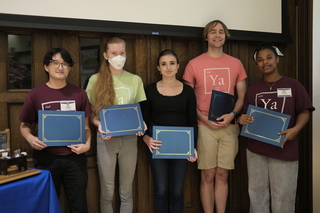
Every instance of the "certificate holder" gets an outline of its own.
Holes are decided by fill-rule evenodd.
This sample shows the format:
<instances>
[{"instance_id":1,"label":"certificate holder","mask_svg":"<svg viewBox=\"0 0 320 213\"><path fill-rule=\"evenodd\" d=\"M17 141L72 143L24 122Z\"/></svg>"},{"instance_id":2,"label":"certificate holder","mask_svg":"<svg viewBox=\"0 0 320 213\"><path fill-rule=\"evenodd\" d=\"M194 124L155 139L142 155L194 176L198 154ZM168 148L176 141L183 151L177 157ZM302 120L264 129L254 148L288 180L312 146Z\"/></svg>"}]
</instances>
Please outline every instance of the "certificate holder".
<instances>
[{"instance_id":1,"label":"certificate holder","mask_svg":"<svg viewBox=\"0 0 320 213\"><path fill-rule=\"evenodd\" d=\"M186 159L190 157L190 156L194 156L194 131L193 127L184 127L162 126L153 126L153 139L155 140L162 141L162 146L160 146L158 150L153 150L152 159Z\"/></svg>"},{"instance_id":2,"label":"certificate holder","mask_svg":"<svg viewBox=\"0 0 320 213\"><path fill-rule=\"evenodd\" d=\"M243 126L240 135L273 145L281 147L282 146L285 135L278 135L278 133L287 129L288 127L291 116L286 114L281 113L251 105L248 106L247 114L254 117L254 122Z\"/></svg>"},{"instance_id":3,"label":"certificate holder","mask_svg":"<svg viewBox=\"0 0 320 213\"><path fill-rule=\"evenodd\" d=\"M208 119L213 121L217 121L216 119L221 116L225 114L228 114L232 112L234 108L235 102L235 98L234 96L227 93L222 92L214 90L212 90L211 100L210 105L208 117Z\"/></svg>"},{"instance_id":4,"label":"certificate holder","mask_svg":"<svg viewBox=\"0 0 320 213\"><path fill-rule=\"evenodd\" d=\"M135 134L139 132L144 132L144 124L141 111L140 104L136 103L134 104L114 105L102 108L99 112L102 130L106 132L102 137L111 136L115 136L130 135Z\"/></svg>"},{"instance_id":5,"label":"certificate holder","mask_svg":"<svg viewBox=\"0 0 320 213\"><path fill-rule=\"evenodd\" d=\"M38 110L38 136L39 140L43 142L49 146L67 146L73 144L80 144L86 142L85 131L85 111L62 111L42 110Z\"/></svg>"}]
</instances>

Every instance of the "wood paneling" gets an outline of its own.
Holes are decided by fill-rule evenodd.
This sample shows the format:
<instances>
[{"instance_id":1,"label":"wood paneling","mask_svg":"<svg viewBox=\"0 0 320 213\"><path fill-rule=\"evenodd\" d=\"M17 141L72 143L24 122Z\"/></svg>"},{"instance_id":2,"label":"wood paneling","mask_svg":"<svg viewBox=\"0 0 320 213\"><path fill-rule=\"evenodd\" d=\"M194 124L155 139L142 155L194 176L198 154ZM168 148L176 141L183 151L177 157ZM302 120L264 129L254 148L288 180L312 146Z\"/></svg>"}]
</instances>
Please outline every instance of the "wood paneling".
<instances>
[{"instance_id":1,"label":"wood paneling","mask_svg":"<svg viewBox=\"0 0 320 213\"><path fill-rule=\"evenodd\" d=\"M302 83L309 93L312 98L312 28L312 1L297 1L296 9L297 11L297 17L296 17L298 25L295 29L296 37L296 42L295 40L297 50L295 58L296 60L295 72L296 76L295 77ZM311 119L304 129L300 132L299 137L299 146L300 156L297 195L297 209L300 209L300 212L312 212L312 200L313 202L312 193L312 122Z\"/></svg>"},{"instance_id":2,"label":"wood paneling","mask_svg":"<svg viewBox=\"0 0 320 213\"><path fill-rule=\"evenodd\" d=\"M189 60L204 52L202 40L198 38L175 37L88 32L12 28L8 27L0 27L0 130L11 128L11 150L20 149L28 152L30 161L32 157L32 150L20 134L18 119L24 99L29 90L7 90L8 58L7 34L28 34L32 36L32 85L35 87L47 81L47 76L43 67L43 57L50 47L63 47L69 51L76 62L67 80L71 83L80 86L80 46L79 41L80 37L100 39L101 52L104 52L104 44L107 39L113 36L118 36L126 40L127 58L125 69L140 76L146 86L159 78L159 72L157 68L157 56L164 49L171 48L177 53L180 63L178 78L181 79L184 70ZM312 4L308 1L288 1L289 21L293 44L275 43L286 57L280 57L280 62L278 67L281 74L291 77L296 78L311 92L311 48L311 19ZM235 170L230 172L229 181L229 194L227 208L228 213L244 213L249 212L249 200L247 190L247 179L246 152L244 140L240 136L239 152L235 161ZM300 133L300 167L298 185L297 204L296 212L312 212L312 199L311 140L311 121ZM152 174L146 157L147 147L139 137L138 144L139 153L135 178L133 183L134 193L134 213L153 213L153 189ZM252 58L253 52L260 42L236 41L229 39L224 48L225 52L241 60L247 72L247 85L250 86L262 78ZM96 128L91 125L92 137L91 149L86 153L89 178L87 191L89 212L99 213L99 179L96 161ZM201 213L202 209L199 196L200 172L197 168L195 163L190 163L187 172L185 183L185 208L184 213ZM68 207L62 190L60 198L63 211L68 213ZM119 212L119 195L117 186L114 201L115 212ZM31 167L33 162L28 162Z\"/></svg>"},{"instance_id":3,"label":"wood paneling","mask_svg":"<svg viewBox=\"0 0 320 213\"><path fill-rule=\"evenodd\" d=\"M8 45L6 33L5 31L0 30L0 77L0 93L5 92L7 89L8 78L7 69L8 51ZM1 128L1 124L0 126Z\"/></svg>"}]
</instances>

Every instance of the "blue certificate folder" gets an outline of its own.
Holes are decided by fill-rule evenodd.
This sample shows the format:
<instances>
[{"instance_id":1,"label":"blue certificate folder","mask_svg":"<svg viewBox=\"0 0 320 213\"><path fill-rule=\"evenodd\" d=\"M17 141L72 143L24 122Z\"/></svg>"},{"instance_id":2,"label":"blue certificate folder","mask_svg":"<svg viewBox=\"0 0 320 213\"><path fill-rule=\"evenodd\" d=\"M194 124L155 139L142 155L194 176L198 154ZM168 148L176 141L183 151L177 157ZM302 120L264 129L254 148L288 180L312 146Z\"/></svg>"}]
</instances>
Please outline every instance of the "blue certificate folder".
<instances>
[{"instance_id":1,"label":"blue certificate folder","mask_svg":"<svg viewBox=\"0 0 320 213\"><path fill-rule=\"evenodd\" d=\"M144 124L140 107L141 106L137 103L135 104L114 105L103 108L99 111L102 129L107 133L102 136L113 136L130 135L138 133L139 131L144 133Z\"/></svg>"},{"instance_id":2,"label":"blue certificate folder","mask_svg":"<svg viewBox=\"0 0 320 213\"><path fill-rule=\"evenodd\" d=\"M67 145L84 143L86 142L85 131L85 111L62 111L42 110L38 110L38 136L39 140L43 142L49 146L67 146Z\"/></svg>"},{"instance_id":3,"label":"blue certificate folder","mask_svg":"<svg viewBox=\"0 0 320 213\"><path fill-rule=\"evenodd\" d=\"M162 146L157 150L153 150L153 159L186 159L191 156L194 156L194 132L193 127L184 127L162 126L153 126L152 133L153 131L153 139L155 140L162 141Z\"/></svg>"},{"instance_id":4,"label":"blue certificate folder","mask_svg":"<svg viewBox=\"0 0 320 213\"><path fill-rule=\"evenodd\" d=\"M221 116L225 114L231 113L233 111L235 103L235 100L234 96L227 93L222 92L218 91L212 90L211 100L210 105L208 117L208 119L213 121L217 121L216 119Z\"/></svg>"},{"instance_id":5,"label":"blue certificate folder","mask_svg":"<svg viewBox=\"0 0 320 213\"><path fill-rule=\"evenodd\" d=\"M291 116L289 115L258 107L251 105L249 105L248 109L246 114L250 115L254 117L254 122L243 126L240 135L273 145L281 147L284 139L285 135L278 135L278 133L287 129Z\"/></svg>"}]
</instances>

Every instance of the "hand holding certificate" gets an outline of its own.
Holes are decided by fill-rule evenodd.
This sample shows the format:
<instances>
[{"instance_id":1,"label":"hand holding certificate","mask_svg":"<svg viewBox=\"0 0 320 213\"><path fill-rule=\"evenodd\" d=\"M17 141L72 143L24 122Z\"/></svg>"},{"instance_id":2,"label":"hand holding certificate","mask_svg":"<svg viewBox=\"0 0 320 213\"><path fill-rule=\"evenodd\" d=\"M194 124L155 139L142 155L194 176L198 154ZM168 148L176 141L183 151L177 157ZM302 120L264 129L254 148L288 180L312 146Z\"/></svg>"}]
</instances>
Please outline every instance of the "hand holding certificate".
<instances>
[{"instance_id":1,"label":"hand holding certificate","mask_svg":"<svg viewBox=\"0 0 320 213\"><path fill-rule=\"evenodd\" d=\"M141 106L138 103L134 104L114 105L102 108L99 112L102 129L106 134L103 135L103 137L112 136L130 135L135 134L139 132L144 132L144 124L140 107Z\"/></svg>"},{"instance_id":2,"label":"hand holding certificate","mask_svg":"<svg viewBox=\"0 0 320 213\"><path fill-rule=\"evenodd\" d=\"M212 93L210 105L208 117L208 120L217 121L216 119L225 114L227 114L233 111L235 102L235 100L234 96L227 93L222 92L218 91L212 90Z\"/></svg>"},{"instance_id":3,"label":"hand holding certificate","mask_svg":"<svg viewBox=\"0 0 320 213\"><path fill-rule=\"evenodd\" d=\"M162 142L162 146L161 146L153 151L152 159L186 159L194 156L194 133L192 127L184 127L162 126L153 126L153 139Z\"/></svg>"},{"instance_id":4,"label":"hand holding certificate","mask_svg":"<svg viewBox=\"0 0 320 213\"><path fill-rule=\"evenodd\" d=\"M244 125L243 126L240 135L273 145L281 147L282 146L285 135L279 135L278 133L287 129L291 116L286 114L281 113L251 105L250 104L246 113L254 118L254 122Z\"/></svg>"},{"instance_id":5,"label":"hand holding certificate","mask_svg":"<svg viewBox=\"0 0 320 213\"><path fill-rule=\"evenodd\" d=\"M38 110L38 136L39 140L46 144L48 146L67 146L73 144L81 144L86 142L85 131L85 112L81 111L62 111L42 110Z\"/></svg>"}]
</instances>

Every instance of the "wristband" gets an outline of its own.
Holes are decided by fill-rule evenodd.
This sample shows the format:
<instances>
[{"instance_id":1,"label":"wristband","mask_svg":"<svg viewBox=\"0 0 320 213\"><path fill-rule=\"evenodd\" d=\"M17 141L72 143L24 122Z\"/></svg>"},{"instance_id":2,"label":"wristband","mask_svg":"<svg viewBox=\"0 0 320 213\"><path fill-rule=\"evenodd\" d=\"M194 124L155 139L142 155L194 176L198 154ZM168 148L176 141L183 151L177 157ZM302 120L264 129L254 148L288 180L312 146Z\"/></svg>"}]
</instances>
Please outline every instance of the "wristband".
<instances>
[{"instance_id":1,"label":"wristband","mask_svg":"<svg viewBox=\"0 0 320 213\"><path fill-rule=\"evenodd\" d=\"M230 112L234 114L234 117L236 117L237 113L234 111Z\"/></svg>"}]
</instances>

